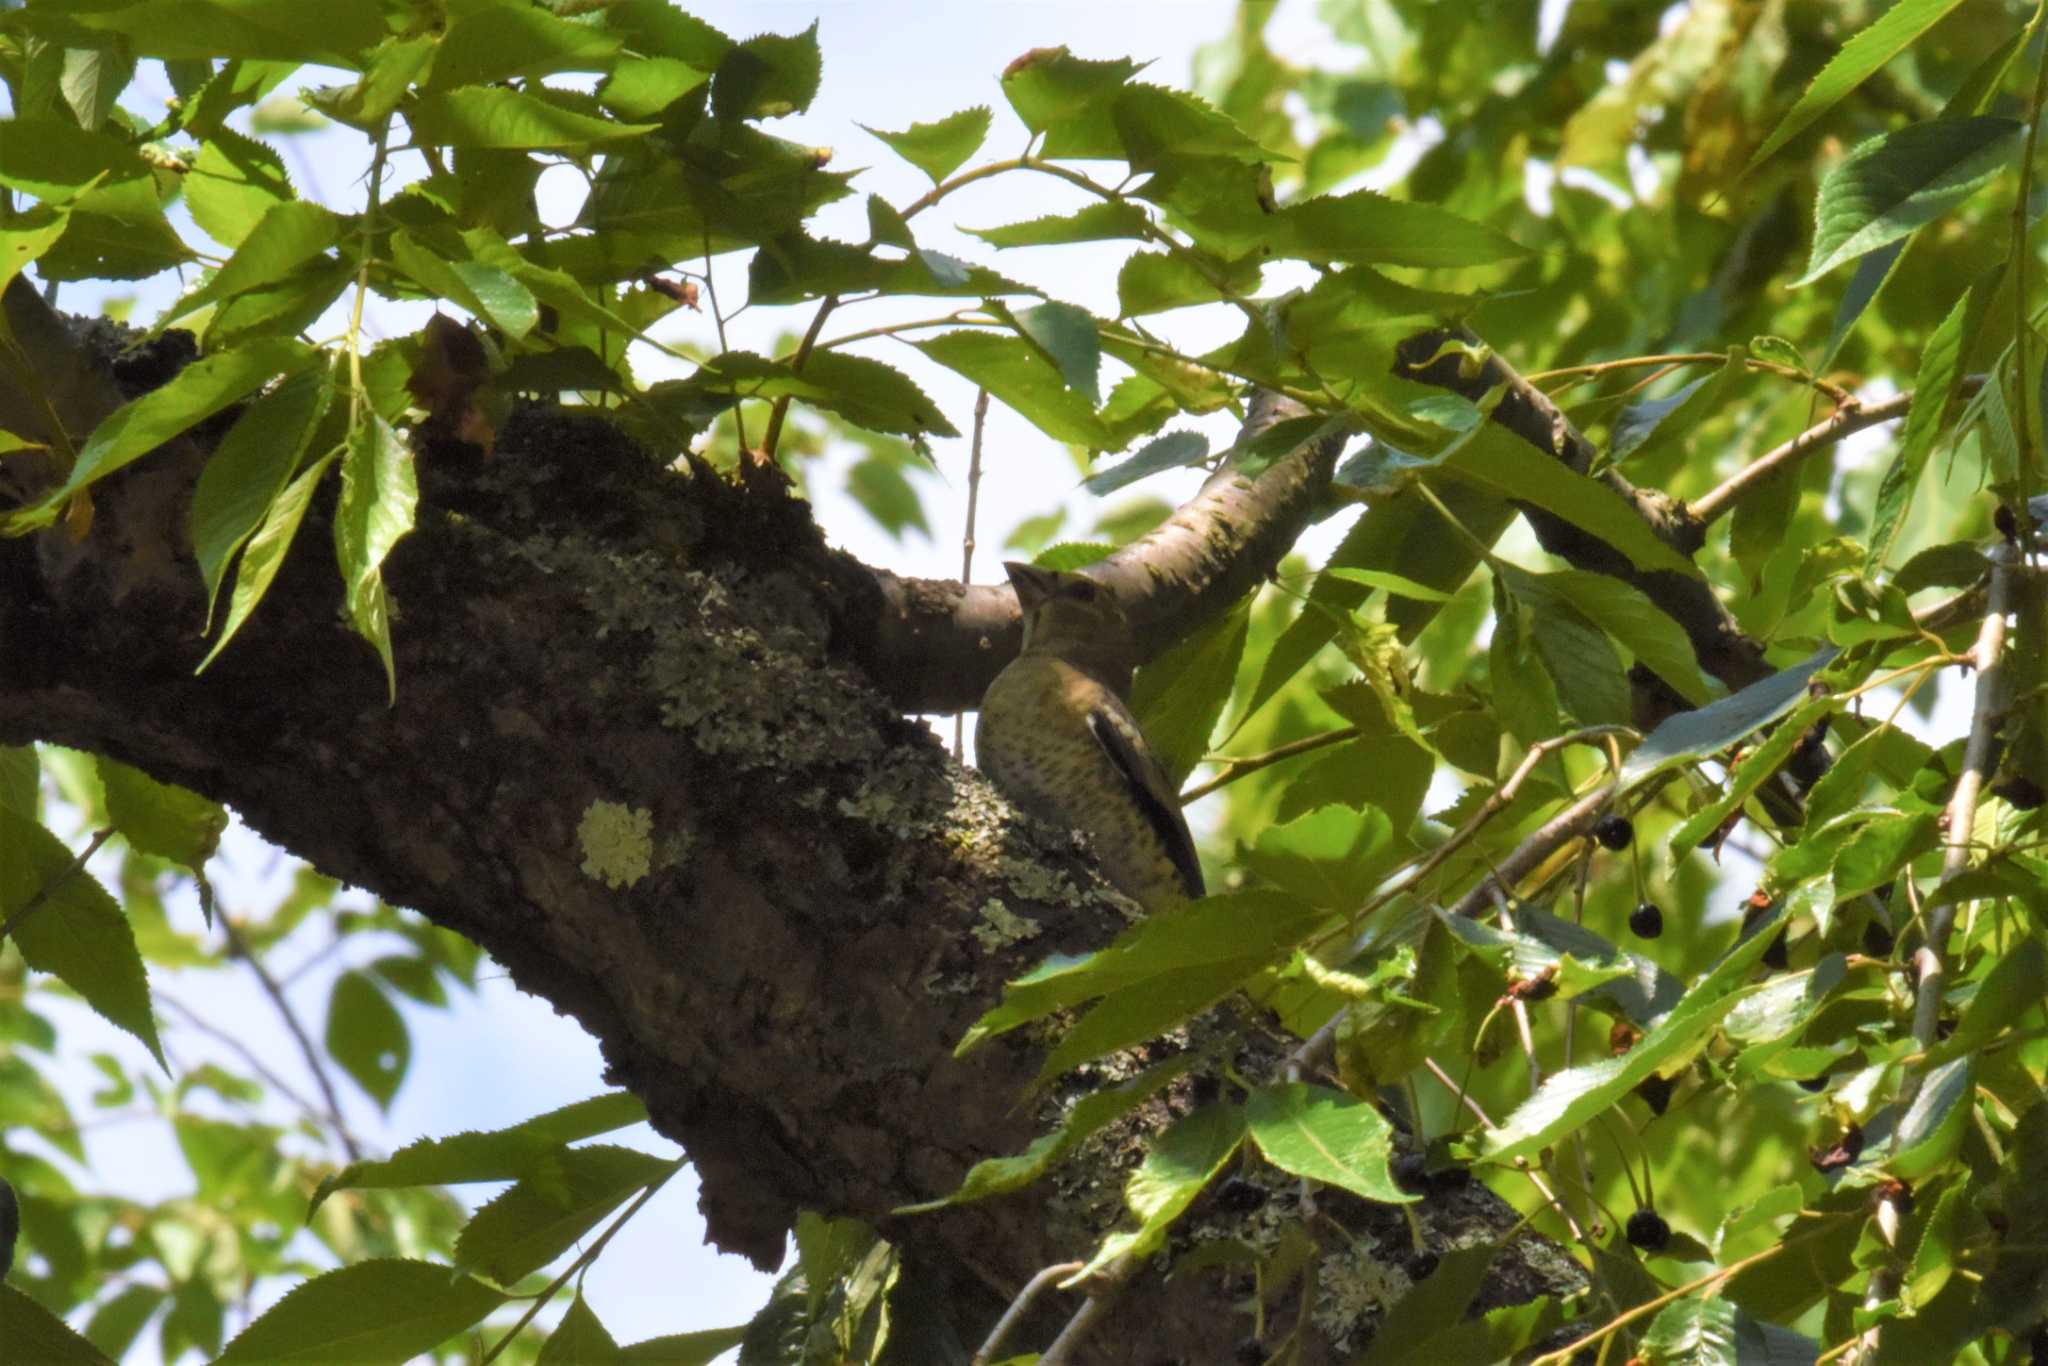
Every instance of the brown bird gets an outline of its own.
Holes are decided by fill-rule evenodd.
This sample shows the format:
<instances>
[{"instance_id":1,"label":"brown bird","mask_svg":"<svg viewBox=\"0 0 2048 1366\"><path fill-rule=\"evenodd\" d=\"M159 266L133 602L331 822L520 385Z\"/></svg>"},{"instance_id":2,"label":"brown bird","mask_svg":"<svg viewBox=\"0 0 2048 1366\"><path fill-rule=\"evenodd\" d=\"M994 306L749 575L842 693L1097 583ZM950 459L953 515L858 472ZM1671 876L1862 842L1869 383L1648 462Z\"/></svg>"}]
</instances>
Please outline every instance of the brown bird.
<instances>
[{"instance_id":1,"label":"brown bird","mask_svg":"<svg viewBox=\"0 0 2048 1366\"><path fill-rule=\"evenodd\" d=\"M996 676L983 697L976 727L977 762L1000 790L1022 809L1050 823L1086 833L1106 878L1150 913L1205 895L1200 866L1174 791L1123 697L1129 682L1128 627L1110 589L1085 576L1008 561L1005 567L1024 612L1024 639L1021 653Z\"/></svg>"}]
</instances>

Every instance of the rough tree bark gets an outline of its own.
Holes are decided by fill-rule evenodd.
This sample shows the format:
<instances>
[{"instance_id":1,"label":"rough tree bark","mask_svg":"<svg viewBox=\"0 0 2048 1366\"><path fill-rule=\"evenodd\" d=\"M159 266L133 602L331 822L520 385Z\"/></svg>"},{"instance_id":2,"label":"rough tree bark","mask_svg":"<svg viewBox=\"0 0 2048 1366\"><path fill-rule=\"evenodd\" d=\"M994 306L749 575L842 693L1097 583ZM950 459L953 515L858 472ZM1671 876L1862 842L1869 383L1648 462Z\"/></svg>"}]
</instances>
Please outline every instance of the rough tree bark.
<instances>
[{"instance_id":1,"label":"rough tree bark","mask_svg":"<svg viewBox=\"0 0 2048 1366\"><path fill-rule=\"evenodd\" d=\"M698 467L666 471L592 415L527 409L486 462L439 448L420 454L420 524L388 561L399 686L393 703L372 652L342 624L323 500L254 621L202 675L204 608L182 528L206 433L142 461L96 488L93 530L74 545L61 529L0 543L0 742L52 741L104 753L231 804L255 830L324 870L467 935L601 1042L613 1081L633 1089L698 1167L713 1241L771 1267L800 1207L873 1220L921 1270L934 1339L974 1346L1007 1299L1044 1265L1085 1254L1103 1230L1140 1135L1201 1099L1186 1082L1078 1156L1051 1189L915 1218L890 1211L949 1192L974 1161L1021 1150L1046 1113L1018 1102L1037 1062L1033 1042L1011 1038L955 1060L950 1049L1009 979L1055 950L1082 951L1114 935L1126 910L1070 840L1020 817L903 709L957 703L1014 649L1014 604L1005 591L898 582L829 549L803 504L771 476L736 485ZM1268 572L1312 514L1335 451L1301 450L1252 485L1224 474L1159 536L1109 567L1159 584L1146 635L1155 649L1180 615L1212 611ZM1129 1286L1089 1360L1212 1362L1248 1330L1237 1283L1209 1272L1168 1281L1151 1272ZM1577 1272L1553 1247L1524 1234L1490 1274L1482 1305L1575 1288ZM1513 1225L1508 1206L1477 1185L1430 1192L1422 1218L1434 1237L1469 1242ZM108 381L55 345L40 360L66 412L105 411ZM1317 1214L1379 1237L1397 1267L1408 1239L1399 1215L1324 1192ZM1320 1323L1305 1361L1337 1360L1371 1330L1375 1300L1349 1322ZM1239 1236L1270 1234L1297 1195L1280 1183L1261 1214L1204 1216ZM1288 1046L1252 1025L1244 1067L1272 1068ZM1053 1295L1013 1351L1062 1321L1076 1301ZM1269 1308L1283 1332L1292 1299Z\"/></svg>"}]
</instances>

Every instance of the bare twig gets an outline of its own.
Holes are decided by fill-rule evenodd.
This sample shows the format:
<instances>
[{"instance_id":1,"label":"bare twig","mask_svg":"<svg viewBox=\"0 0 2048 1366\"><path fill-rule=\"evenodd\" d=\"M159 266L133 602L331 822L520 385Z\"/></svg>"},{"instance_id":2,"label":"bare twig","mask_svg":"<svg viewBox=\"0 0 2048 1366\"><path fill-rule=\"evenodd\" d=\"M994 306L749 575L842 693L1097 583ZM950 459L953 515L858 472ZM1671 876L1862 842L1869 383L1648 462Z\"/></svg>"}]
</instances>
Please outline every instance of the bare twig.
<instances>
[{"instance_id":1,"label":"bare twig","mask_svg":"<svg viewBox=\"0 0 2048 1366\"><path fill-rule=\"evenodd\" d=\"M1064 1277L1082 1269L1084 1263L1075 1261L1051 1265L1038 1272L1015 1297L971 1359L970 1366L988 1366L1003 1341L1021 1319L1033 1301L1047 1286Z\"/></svg>"},{"instance_id":2,"label":"bare twig","mask_svg":"<svg viewBox=\"0 0 2048 1366\"><path fill-rule=\"evenodd\" d=\"M1128 1257L1116 1260L1091 1282L1087 1298L1052 1343L1038 1359L1038 1366L1071 1366L1084 1340L1106 1316L1118 1290L1136 1266Z\"/></svg>"},{"instance_id":3,"label":"bare twig","mask_svg":"<svg viewBox=\"0 0 2048 1366\"><path fill-rule=\"evenodd\" d=\"M274 1091L280 1094L303 1113L318 1120L334 1130L340 1139L343 1133L340 1117L323 1109L311 1099L301 1094L263 1061L241 1037L208 1021L190 1007L159 989L152 992L154 999L184 1019L188 1026L226 1046L238 1055L250 1069Z\"/></svg>"},{"instance_id":4,"label":"bare twig","mask_svg":"<svg viewBox=\"0 0 2048 1366\"><path fill-rule=\"evenodd\" d=\"M1297 740L1257 755L1222 759L1219 773L1207 780L1184 790L1179 799L1181 805L1188 805L1242 777L1278 762L1357 737L1361 729L1354 725Z\"/></svg>"},{"instance_id":5,"label":"bare twig","mask_svg":"<svg viewBox=\"0 0 2048 1366\"><path fill-rule=\"evenodd\" d=\"M1524 1165L1519 1168L1543 1198L1562 1219L1574 1239L1584 1243L1587 1237L1582 1227L1538 1170L1533 1165ZM1453 1080L1433 1058L1424 1057L1424 1065L1439 1082L1487 1128L1494 1128L1493 1123L1483 1107L1470 1096L1466 1088Z\"/></svg>"},{"instance_id":6,"label":"bare twig","mask_svg":"<svg viewBox=\"0 0 2048 1366\"><path fill-rule=\"evenodd\" d=\"M984 431L989 404L989 391L984 387L979 389L974 409L967 487L967 496L963 538L963 554L960 580L963 590L972 582L973 562L976 545L976 523L979 484L981 480ZM964 712L955 712L954 759L959 762L964 756Z\"/></svg>"},{"instance_id":7,"label":"bare twig","mask_svg":"<svg viewBox=\"0 0 2048 1366\"><path fill-rule=\"evenodd\" d=\"M330 1123L350 1160L358 1162L363 1154L343 1121L337 1093L327 1071L326 1063L287 1000L280 985L259 957L250 952L231 918L223 913L218 919L231 956L244 960L279 1014L296 1043L326 1105Z\"/></svg>"},{"instance_id":8,"label":"bare twig","mask_svg":"<svg viewBox=\"0 0 2048 1366\"><path fill-rule=\"evenodd\" d=\"M1835 444L1854 433L1901 416L1909 410L1914 396L1910 391L1873 404L1840 406L1830 417L1754 460L1701 498L1687 502L1687 512L1701 526L1709 525L1731 509L1740 497L1761 480L1811 454Z\"/></svg>"}]
</instances>

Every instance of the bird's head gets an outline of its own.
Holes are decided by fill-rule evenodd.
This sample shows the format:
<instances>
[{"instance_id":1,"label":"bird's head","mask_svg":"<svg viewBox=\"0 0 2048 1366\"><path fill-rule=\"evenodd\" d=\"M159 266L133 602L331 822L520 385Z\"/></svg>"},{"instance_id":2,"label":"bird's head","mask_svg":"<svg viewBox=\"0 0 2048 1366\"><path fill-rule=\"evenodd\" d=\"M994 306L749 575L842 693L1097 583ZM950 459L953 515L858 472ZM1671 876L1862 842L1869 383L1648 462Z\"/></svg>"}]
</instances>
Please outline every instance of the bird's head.
<instances>
[{"instance_id":1,"label":"bird's head","mask_svg":"<svg viewBox=\"0 0 2048 1366\"><path fill-rule=\"evenodd\" d=\"M1091 655L1111 664L1128 650L1128 626L1111 588L1082 574L1057 571L1018 562L1005 562L1004 568L1017 594L1024 619L1023 649L1049 651L1082 663Z\"/></svg>"}]
</instances>

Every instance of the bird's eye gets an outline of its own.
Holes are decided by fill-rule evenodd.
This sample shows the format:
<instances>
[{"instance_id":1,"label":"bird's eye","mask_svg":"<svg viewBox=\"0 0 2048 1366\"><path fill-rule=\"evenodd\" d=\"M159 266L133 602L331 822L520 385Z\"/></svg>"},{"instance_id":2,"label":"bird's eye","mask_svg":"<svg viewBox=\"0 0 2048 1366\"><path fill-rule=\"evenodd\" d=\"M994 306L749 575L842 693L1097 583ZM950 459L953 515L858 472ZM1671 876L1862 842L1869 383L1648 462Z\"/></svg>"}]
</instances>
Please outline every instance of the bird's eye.
<instances>
[{"instance_id":1,"label":"bird's eye","mask_svg":"<svg viewBox=\"0 0 2048 1366\"><path fill-rule=\"evenodd\" d=\"M1076 580L1069 590L1069 594L1074 600L1085 603L1092 602L1097 598L1099 590L1096 584L1086 579Z\"/></svg>"}]
</instances>

